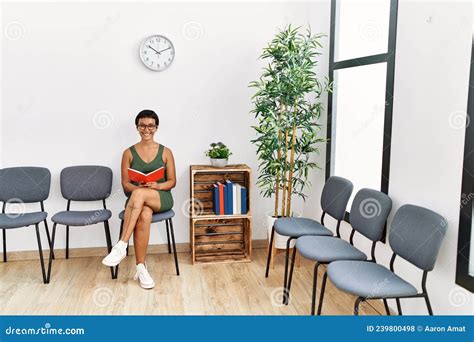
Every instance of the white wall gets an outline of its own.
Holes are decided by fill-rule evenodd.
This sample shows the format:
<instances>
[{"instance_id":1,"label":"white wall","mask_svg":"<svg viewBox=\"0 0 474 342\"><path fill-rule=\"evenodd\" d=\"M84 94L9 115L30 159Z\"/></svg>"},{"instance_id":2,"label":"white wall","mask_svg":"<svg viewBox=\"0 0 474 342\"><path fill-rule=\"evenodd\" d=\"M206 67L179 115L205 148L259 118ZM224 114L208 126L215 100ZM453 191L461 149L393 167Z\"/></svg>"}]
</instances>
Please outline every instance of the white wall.
<instances>
[{"instance_id":1,"label":"white wall","mask_svg":"<svg viewBox=\"0 0 474 342\"><path fill-rule=\"evenodd\" d=\"M2 167L22 165L43 165L52 171L52 190L45 207L50 214L65 209L66 202L60 197L59 174L63 167L81 164L98 164L110 166L114 172L113 193L108 205L115 214L111 224L113 240L118 236L119 222L116 216L123 207L125 198L120 188L119 169L122 151L139 140L132 119L143 108L155 109L162 120L156 139L172 149L176 160L178 184L173 193L175 200L177 242L187 242L189 238L189 223L183 208L189 197L189 164L209 163L203 152L211 141L224 141L233 151L231 162L249 164L257 177L257 163L254 146L249 142L254 136L251 97L253 90L248 88L249 82L258 79L264 64L257 60L263 48L276 32L287 24L304 25L311 21L313 32L329 33L329 1L311 3L305 2L193 2L104 3L8 3L2 5L2 17L5 30L3 37L2 113L4 124L1 136L3 159ZM175 44L176 56L174 64L163 73L150 72L139 60L138 48L142 39L156 33L167 35ZM71 247L105 246L105 240L102 226L71 229ZM256 188L253 194L254 239L265 239L264 214L272 208L272 200L263 199ZM8 250L31 250L37 248L32 229L8 231ZM152 231L151 243L163 243L165 239L163 227ZM56 247L64 248L64 229L59 229ZM71 208L96 208L91 205L76 203ZM323 63L317 72L327 75L327 64ZM309 7L318 20L309 20ZM328 40L322 58L327 58ZM302 210L302 203L296 203L296 209Z\"/></svg>"},{"instance_id":2,"label":"white wall","mask_svg":"<svg viewBox=\"0 0 474 342\"><path fill-rule=\"evenodd\" d=\"M435 269L428 277L428 289L435 314L474 314L474 296L454 284L457 252L457 244L465 130L460 123L467 107L468 84L471 47L471 3L467 1L418 1L400 0L399 5L396 55L395 78L389 193L394 202L391 216L403 204L410 203L430 208L447 218L449 226ZM422 273L409 263L399 260L395 264L395 268L400 275L414 284L420 284ZM422 299L401 300L405 314L427 314L426 307ZM392 251L387 244L378 244L376 253L378 261L388 266ZM305 214L317 218L320 214L320 208L306 207ZM369 253L370 246L364 238L357 238L355 243ZM316 188L311 197L313 203L319 201L321 189ZM343 231L347 238L349 230L346 224Z\"/></svg>"}]
</instances>

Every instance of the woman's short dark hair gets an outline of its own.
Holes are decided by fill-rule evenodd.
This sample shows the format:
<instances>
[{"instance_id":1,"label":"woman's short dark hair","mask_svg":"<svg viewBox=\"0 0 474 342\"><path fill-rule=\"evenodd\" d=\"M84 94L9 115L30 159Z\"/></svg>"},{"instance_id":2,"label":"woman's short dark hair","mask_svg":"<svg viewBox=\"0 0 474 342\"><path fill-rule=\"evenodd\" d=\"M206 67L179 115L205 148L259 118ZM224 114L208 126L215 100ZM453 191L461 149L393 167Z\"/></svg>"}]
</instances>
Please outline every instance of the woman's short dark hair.
<instances>
[{"instance_id":1,"label":"woman's short dark hair","mask_svg":"<svg viewBox=\"0 0 474 342\"><path fill-rule=\"evenodd\" d=\"M159 126L159 120L158 116L154 111L150 110L143 110L136 116L135 121L135 125L137 126L138 124L140 119L146 118L150 118L155 120L156 126Z\"/></svg>"}]
</instances>

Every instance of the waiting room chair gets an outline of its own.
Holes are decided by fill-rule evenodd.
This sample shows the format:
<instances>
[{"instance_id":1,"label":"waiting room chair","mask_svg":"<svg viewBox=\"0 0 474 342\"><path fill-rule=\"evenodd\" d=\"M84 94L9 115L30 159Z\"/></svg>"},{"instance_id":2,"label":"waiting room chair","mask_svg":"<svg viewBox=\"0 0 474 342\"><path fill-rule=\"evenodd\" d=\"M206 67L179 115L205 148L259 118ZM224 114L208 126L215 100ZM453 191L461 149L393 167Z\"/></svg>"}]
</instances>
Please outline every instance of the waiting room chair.
<instances>
[{"instance_id":1,"label":"waiting room chair","mask_svg":"<svg viewBox=\"0 0 474 342\"><path fill-rule=\"evenodd\" d=\"M87 165L83 166L74 166L65 168L61 171L60 180L60 184L62 196L67 200L67 210L56 213L52 218L53 223L52 244L53 250L55 240L56 226L59 224L66 226L66 259L69 258L69 227L89 226L99 223L104 223L105 234L108 253L112 250L110 231L108 221L111 216L111 211L106 208L106 198L110 196L112 185L112 170L108 167L92 165ZM70 210L71 201L102 201L103 208L95 210L79 211ZM114 267L110 267L112 279L115 279ZM48 273L48 279L50 278L51 270L51 257Z\"/></svg>"},{"instance_id":2,"label":"waiting room chair","mask_svg":"<svg viewBox=\"0 0 474 342\"><path fill-rule=\"evenodd\" d=\"M387 219L392 207L392 202L388 195L376 190L364 188L358 191L354 198L351 207L349 220L352 228L349 240L349 243L341 238L326 236L304 236L297 239L290 270L288 285L288 297L290 292L293 272L294 268L294 262L296 250L305 258L316 262L314 269L311 314L314 315L315 311L317 279L318 267L323 264L326 265L334 261L341 260L367 260L367 255L355 247L353 239L356 231L372 241L371 254L371 261L376 263L375 252L376 243L382 239ZM323 296L325 289L325 281L321 291L321 296ZM388 312L388 307L386 304L386 311ZM322 305L322 299L319 304Z\"/></svg>"},{"instance_id":3,"label":"waiting room chair","mask_svg":"<svg viewBox=\"0 0 474 342\"><path fill-rule=\"evenodd\" d=\"M151 224L155 223L165 221L166 225L167 237L168 249L168 253L171 253L170 234L171 238L174 256L176 272L179 277L180 273L176 247L172 219L175 215L174 211L171 208L170 210L158 213L153 213ZM125 209L119 215L121 222L119 237L120 240L123 230L124 219ZM118 264L116 267L116 277L118 274ZM127 256L128 254L128 247L127 249Z\"/></svg>"},{"instance_id":4,"label":"waiting room chair","mask_svg":"<svg viewBox=\"0 0 474 342\"><path fill-rule=\"evenodd\" d=\"M403 315L400 303L400 298L424 298L426 303L429 315L433 314L426 287L427 275L429 271L433 270L439 250L447 229L447 221L440 215L428 209L408 204L399 208L394 217L389 234L389 243L393 251L389 269L379 264L365 261L337 261L330 263L323 281L323 287L327 276L338 289L356 296L353 314L358 315L359 311L359 305L363 302L370 299L396 299L398 314ZM424 271L421 284L422 290L420 294L415 287L394 273L394 262L397 255ZM322 293L319 301L323 300Z\"/></svg>"},{"instance_id":5,"label":"waiting room chair","mask_svg":"<svg viewBox=\"0 0 474 342\"><path fill-rule=\"evenodd\" d=\"M268 277L274 235L275 231L282 236L288 236L286 248L284 283L284 291L283 302L287 303L287 289L288 267L290 244L292 240L305 235L332 236L333 232L324 226L324 218L326 213L337 220L337 229L336 227L337 236L340 237L340 224L344 217L346 210L347 204L352 193L353 187L353 183L343 177L332 176L326 182L323 189L321 199L321 205L323 212L321 218L321 223L315 220L307 218L287 217L277 219L274 224L271 233L267 261L265 277Z\"/></svg>"},{"instance_id":6,"label":"waiting room chair","mask_svg":"<svg viewBox=\"0 0 474 342\"><path fill-rule=\"evenodd\" d=\"M36 233L39 255L43 279L44 284L50 283L46 273L39 227L40 222L44 223L50 249L52 248L52 242L47 223L47 212L44 211L44 201L48 198L50 190L51 178L51 174L48 169L41 167L13 167L11 168L5 168L0 170L0 201L3 202L2 209L0 216L0 228L3 232L3 261L7 262L6 235L6 231L10 229L15 229L35 225ZM7 205L22 205L28 203L35 203L40 202L41 211L25 213L12 213L7 211Z\"/></svg>"}]
</instances>

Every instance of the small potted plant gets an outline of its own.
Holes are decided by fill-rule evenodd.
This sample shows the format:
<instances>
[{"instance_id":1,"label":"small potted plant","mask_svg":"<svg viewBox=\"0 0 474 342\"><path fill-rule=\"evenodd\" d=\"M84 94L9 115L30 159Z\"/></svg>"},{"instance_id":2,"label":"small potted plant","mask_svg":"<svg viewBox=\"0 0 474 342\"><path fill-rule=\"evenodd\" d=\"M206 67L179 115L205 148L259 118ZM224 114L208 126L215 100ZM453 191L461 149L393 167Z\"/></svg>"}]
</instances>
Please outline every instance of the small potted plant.
<instances>
[{"instance_id":1,"label":"small potted plant","mask_svg":"<svg viewBox=\"0 0 474 342\"><path fill-rule=\"evenodd\" d=\"M218 143L211 143L210 145L210 149L206 151L206 156L210 157L211 165L214 167L224 167L227 165L229 156L233 154L232 153L226 145L221 142L216 142Z\"/></svg>"}]
</instances>

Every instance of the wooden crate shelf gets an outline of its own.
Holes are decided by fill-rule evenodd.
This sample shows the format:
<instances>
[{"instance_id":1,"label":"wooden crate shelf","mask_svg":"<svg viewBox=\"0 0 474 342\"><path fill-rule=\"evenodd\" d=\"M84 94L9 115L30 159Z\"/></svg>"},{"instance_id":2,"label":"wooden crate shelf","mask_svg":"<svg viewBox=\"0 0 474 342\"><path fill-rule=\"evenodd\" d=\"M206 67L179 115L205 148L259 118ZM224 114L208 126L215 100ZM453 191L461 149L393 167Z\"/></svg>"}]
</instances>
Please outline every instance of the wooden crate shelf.
<instances>
[{"instance_id":1,"label":"wooden crate shelf","mask_svg":"<svg viewBox=\"0 0 474 342\"><path fill-rule=\"evenodd\" d=\"M224 168L216 168L204 165L191 165L190 170L190 195L192 204L190 208L190 234L192 263L241 262L250 262L252 249L251 242L251 169L246 165L230 165ZM213 210L212 195L212 185L216 182L225 183L226 179L239 184L247 188L248 202L248 214L228 215L216 215Z\"/></svg>"}]
</instances>

